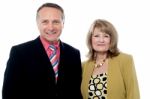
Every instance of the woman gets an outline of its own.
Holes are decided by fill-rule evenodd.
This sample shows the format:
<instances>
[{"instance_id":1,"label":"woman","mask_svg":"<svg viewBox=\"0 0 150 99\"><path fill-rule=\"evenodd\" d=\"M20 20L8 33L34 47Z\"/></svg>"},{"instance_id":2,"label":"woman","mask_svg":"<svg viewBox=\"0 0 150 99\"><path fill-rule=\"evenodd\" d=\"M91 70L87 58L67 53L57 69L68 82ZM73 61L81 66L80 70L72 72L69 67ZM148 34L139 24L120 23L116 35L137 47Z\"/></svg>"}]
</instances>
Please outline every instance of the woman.
<instances>
[{"instance_id":1,"label":"woman","mask_svg":"<svg viewBox=\"0 0 150 99\"><path fill-rule=\"evenodd\" d=\"M81 87L82 94L84 99L140 99L139 92L138 84L133 60L131 55L121 52L118 50L117 45L118 39L117 32L114 27L111 23L105 20L104 20L99 19L95 20L90 29L88 33L87 39L87 43L89 51L88 56L88 60L84 62L83 61L82 67L83 65L83 72L82 76L83 76Z\"/></svg>"}]
</instances>

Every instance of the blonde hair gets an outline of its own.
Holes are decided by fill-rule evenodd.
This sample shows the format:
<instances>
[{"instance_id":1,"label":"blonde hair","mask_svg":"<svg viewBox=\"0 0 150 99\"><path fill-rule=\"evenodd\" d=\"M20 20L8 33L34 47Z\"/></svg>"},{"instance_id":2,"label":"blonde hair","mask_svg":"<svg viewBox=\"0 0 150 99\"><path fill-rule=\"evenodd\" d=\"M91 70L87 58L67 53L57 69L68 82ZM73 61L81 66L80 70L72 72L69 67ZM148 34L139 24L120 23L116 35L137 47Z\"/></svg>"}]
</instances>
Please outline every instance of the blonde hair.
<instances>
[{"instance_id":1,"label":"blonde hair","mask_svg":"<svg viewBox=\"0 0 150 99\"><path fill-rule=\"evenodd\" d=\"M118 35L116 30L114 26L109 22L105 20L101 19L98 19L94 21L89 30L87 37L87 46L89 50L88 55L89 59L92 59L92 61L95 57L95 52L92 47L92 35L93 33L95 28L99 28L101 31L102 32L107 34L110 35L110 41L111 39L110 44L110 46L108 52L107 57L112 57L110 58L117 56L119 54L119 50L117 46L118 40Z\"/></svg>"}]
</instances>

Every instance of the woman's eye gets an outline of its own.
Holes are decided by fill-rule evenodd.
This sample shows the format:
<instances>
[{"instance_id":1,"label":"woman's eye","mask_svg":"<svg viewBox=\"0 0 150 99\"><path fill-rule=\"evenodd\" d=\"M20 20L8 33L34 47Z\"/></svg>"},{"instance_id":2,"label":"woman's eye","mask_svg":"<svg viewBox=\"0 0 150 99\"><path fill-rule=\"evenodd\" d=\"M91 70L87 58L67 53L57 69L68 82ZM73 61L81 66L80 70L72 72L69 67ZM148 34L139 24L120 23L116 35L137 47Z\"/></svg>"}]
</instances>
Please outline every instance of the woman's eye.
<instances>
[{"instance_id":1,"label":"woman's eye","mask_svg":"<svg viewBox=\"0 0 150 99\"><path fill-rule=\"evenodd\" d=\"M110 37L107 35L103 36L106 37Z\"/></svg>"},{"instance_id":2,"label":"woman's eye","mask_svg":"<svg viewBox=\"0 0 150 99\"><path fill-rule=\"evenodd\" d=\"M108 37L106 38L110 37L110 36L106 34L106 35L103 36L106 37Z\"/></svg>"},{"instance_id":3,"label":"woman's eye","mask_svg":"<svg viewBox=\"0 0 150 99\"><path fill-rule=\"evenodd\" d=\"M99 37L99 35L95 35L94 37Z\"/></svg>"},{"instance_id":4,"label":"woman's eye","mask_svg":"<svg viewBox=\"0 0 150 99\"><path fill-rule=\"evenodd\" d=\"M99 35L93 35L93 37L99 37Z\"/></svg>"}]
</instances>

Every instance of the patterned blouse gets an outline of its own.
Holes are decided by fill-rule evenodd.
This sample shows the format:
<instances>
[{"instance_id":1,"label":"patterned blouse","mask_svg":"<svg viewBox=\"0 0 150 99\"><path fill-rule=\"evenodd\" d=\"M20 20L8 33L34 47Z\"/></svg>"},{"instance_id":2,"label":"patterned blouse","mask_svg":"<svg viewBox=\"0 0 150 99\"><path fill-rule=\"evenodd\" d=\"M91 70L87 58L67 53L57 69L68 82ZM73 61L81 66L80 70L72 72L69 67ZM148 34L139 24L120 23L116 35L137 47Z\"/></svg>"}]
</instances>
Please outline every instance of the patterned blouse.
<instances>
[{"instance_id":1,"label":"patterned blouse","mask_svg":"<svg viewBox=\"0 0 150 99\"><path fill-rule=\"evenodd\" d=\"M96 75L92 75L90 81L89 80L88 92L89 94L88 99L107 99L107 73L101 73L103 74Z\"/></svg>"}]
</instances>

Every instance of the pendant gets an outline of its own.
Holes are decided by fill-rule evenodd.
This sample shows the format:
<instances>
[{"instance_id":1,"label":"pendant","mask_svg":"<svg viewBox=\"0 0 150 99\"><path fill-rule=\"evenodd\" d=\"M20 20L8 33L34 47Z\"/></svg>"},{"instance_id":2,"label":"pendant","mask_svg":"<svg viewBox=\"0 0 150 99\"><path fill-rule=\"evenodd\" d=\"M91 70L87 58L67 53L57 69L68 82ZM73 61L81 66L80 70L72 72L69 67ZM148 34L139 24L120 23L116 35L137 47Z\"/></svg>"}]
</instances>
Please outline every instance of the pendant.
<instances>
[{"instance_id":1,"label":"pendant","mask_svg":"<svg viewBox=\"0 0 150 99\"><path fill-rule=\"evenodd\" d=\"M100 67L104 64L102 63L98 64L100 65Z\"/></svg>"},{"instance_id":2,"label":"pendant","mask_svg":"<svg viewBox=\"0 0 150 99\"><path fill-rule=\"evenodd\" d=\"M106 60L105 58L101 63L97 64L96 63L95 61L95 68L98 68L103 66Z\"/></svg>"},{"instance_id":3,"label":"pendant","mask_svg":"<svg viewBox=\"0 0 150 99\"><path fill-rule=\"evenodd\" d=\"M96 64L95 67L98 68L102 66L102 64Z\"/></svg>"},{"instance_id":4,"label":"pendant","mask_svg":"<svg viewBox=\"0 0 150 99\"><path fill-rule=\"evenodd\" d=\"M103 66L105 62L97 64L96 63L95 67L98 68Z\"/></svg>"}]
</instances>

